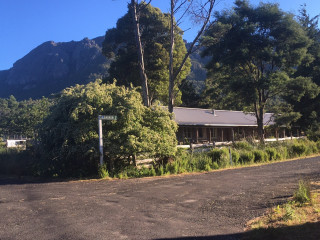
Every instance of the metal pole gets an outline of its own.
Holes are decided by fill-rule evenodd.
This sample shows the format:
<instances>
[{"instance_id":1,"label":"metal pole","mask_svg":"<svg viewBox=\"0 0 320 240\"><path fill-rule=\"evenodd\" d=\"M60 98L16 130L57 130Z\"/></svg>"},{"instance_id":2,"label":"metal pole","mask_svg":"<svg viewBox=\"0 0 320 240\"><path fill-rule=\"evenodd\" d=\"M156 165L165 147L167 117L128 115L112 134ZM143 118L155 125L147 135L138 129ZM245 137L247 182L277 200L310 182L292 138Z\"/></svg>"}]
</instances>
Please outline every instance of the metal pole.
<instances>
[{"instance_id":1,"label":"metal pole","mask_svg":"<svg viewBox=\"0 0 320 240\"><path fill-rule=\"evenodd\" d=\"M231 149L229 146L229 155L230 161L230 165L233 166L232 157Z\"/></svg>"},{"instance_id":2,"label":"metal pole","mask_svg":"<svg viewBox=\"0 0 320 240\"><path fill-rule=\"evenodd\" d=\"M99 142L100 158L100 166L104 165L103 164L103 141L102 126L102 121L99 116L98 120L99 130Z\"/></svg>"}]
</instances>

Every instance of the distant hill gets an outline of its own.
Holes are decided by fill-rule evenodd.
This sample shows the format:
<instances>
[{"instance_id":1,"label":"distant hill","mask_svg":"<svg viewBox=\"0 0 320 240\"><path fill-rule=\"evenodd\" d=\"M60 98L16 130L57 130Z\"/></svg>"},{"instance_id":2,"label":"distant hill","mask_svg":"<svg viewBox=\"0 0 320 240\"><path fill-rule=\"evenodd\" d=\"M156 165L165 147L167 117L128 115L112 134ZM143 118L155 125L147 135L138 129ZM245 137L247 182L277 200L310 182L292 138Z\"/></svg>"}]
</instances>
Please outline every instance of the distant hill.
<instances>
[{"instance_id":1,"label":"distant hill","mask_svg":"<svg viewBox=\"0 0 320 240\"><path fill-rule=\"evenodd\" d=\"M200 56L201 50L201 48L191 54L190 57L192 66L191 67L191 71L187 78L187 80L193 84L197 93L202 92L205 86L205 82L207 74L206 75L207 72L205 68L205 66L209 61L210 57L207 57L203 58ZM190 44L191 43L186 43L187 50L189 48Z\"/></svg>"},{"instance_id":2,"label":"distant hill","mask_svg":"<svg viewBox=\"0 0 320 240\"><path fill-rule=\"evenodd\" d=\"M110 62L106 57L102 55L102 43L105 37L98 37L93 39L86 38L80 41L62 42L57 43L52 41L45 42L34 49L21 59L14 63L13 67L8 70L0 71L0 98L6 98L13 94L19 100L30 98L36 99L58 92L67 87L77 84L85 84L98 78L106 77ZM206 59L200 59L199 52L195 52L191 56L192 67L191 72L187 79L192 82L198 93L204 85L204 81L206 76L206 72L204 66Z\"/></svg>"},{"instance_id":3,"label":"distant hill","mask_svg":"<svg viewBox=\"0 0 320 240\"><path fill-rule=\"evenodd\" d=\"M83 84L93 80L99 77L104 77L107 73L109 65L108 61L101 53L102 44L104 37L100 37L93 39L86 38L80 41L62 42L56 43L52 41L46 42L38 46L21 59L14 63L13 67L8 70L0 71L0 82L1 86L0 93L0 97L4 98L13 95L18 99L25 99L30 97L35 98L39 98L58 92L67 87L77 84Z\"/></svg>"}]
</instances>

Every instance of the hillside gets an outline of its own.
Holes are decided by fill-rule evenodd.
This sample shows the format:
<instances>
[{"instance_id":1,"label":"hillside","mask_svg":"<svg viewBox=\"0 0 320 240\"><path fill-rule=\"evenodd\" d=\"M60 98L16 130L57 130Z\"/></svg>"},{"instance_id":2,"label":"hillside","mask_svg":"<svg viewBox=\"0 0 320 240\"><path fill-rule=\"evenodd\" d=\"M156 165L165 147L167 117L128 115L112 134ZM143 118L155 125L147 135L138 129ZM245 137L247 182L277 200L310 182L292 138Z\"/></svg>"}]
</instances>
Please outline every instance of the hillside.
<instances>
[{"instance_id":1,"label":"hillside","mask_svg":"<svg viewBox=\"0 0 320 240\"><path fill-rule=\"evenodd\" d=\"M99 37L94 39L90 39L86 38L80 41L62 42L57 43L52 41L45 42L34 49L21 59L14 63L13 67L8 70L0 71L0 82L1 86L0 93L0 97L7 97L14 94L18 99L33 98L40 98L62 90L66 87L77 84L84 84L100 76L105 76L109 65L107 60L101 53L101 49L103 37Z\"/></svg>"},{"instance_id":2,"label":"hillside","mask_svg":"<svg viewBox=\"0 0 320 240\"><path fill-rule=\"evenodd\" d=\"M98 37L93 39L86 38L80 41L62 42L58 42L48 41L38 46L21 59L14 63L13 67L8 70L0 71L0 82L1 86L0 93L0 98L6 98L13 94L19 100L30 98L36 99L58 92L67 87L77 84L85 84L98 78L102 78L107 75L110 61L105 58L102 54L102 43L105 37ZM187 78L199 92L204 85L206 74L204 67L206 60L200 57L199 52L196 52L191 55L192 67L190 75Z\"/></svg>"}]
</instances>

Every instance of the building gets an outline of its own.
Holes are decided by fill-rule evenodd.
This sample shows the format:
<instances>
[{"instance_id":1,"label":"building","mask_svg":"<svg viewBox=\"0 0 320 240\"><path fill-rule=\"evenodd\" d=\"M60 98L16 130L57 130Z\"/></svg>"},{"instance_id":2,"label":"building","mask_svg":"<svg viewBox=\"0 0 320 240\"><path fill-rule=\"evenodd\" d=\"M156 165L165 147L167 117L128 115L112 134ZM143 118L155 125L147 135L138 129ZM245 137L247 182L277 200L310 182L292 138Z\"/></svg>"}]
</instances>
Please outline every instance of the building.
<instances>
[{"instance_id":1,"label":"building","mask_svg":"<svg viewBox=\"0 0 320 240\"><path fill-rule=\"evenodd\" d=\"M26 140L24 139L8 139L7 138L6 143L7 148L17 148L25 150L26 148Z\"/></svg>"},{"instance_id":2,"label":"building","mask_svg":"<svg viewBox=\"0 0 320 240\"><path fill-rule=\"evenodd\" d=\"M175 107L174 110L175 120L179 126L177 134L177 139L179 144L200 143L222 142L239 140L250 137L256 139L258 139L256 118L253 113L246 113L239 111L219 110L192 108ZM293 134L283 127L281 128L272 128L273 123L272 113L265 113L264 119L265 131L266 129L265 137L283 138L287 136L292 136ZM299 135L299 132L295 131L295 135Z\"/></svg>"}]
</instances>

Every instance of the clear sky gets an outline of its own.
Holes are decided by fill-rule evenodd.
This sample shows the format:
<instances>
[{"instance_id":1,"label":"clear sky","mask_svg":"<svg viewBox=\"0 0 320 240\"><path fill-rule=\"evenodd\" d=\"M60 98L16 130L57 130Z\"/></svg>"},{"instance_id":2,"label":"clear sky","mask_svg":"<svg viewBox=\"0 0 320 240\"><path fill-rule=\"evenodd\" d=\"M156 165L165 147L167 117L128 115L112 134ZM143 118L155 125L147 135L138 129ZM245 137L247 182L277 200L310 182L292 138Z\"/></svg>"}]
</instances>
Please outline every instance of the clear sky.
<instances>
[{"instance_id":1,"label":"clear sky","mask_svg":"<svg viewBox=\"0 0 320 240\"><path fill-rule=\"evenodd\" d=\"M63 41L80 40L86 37L91 38L104 35L106 30L115 26L117 19L124 15L127 11L127 4L130 0L30 0L0 0L0 70L8 69L12 67L13 63L24 56L34 48L46 41L52 41L59 42ZM297 14L300 6L305 3L307 4L307 10L310 15L314 16L320 13L320 0L269 0L265 2L279 3L280 7L285 11ZM153 0L152 5L158 7L164 12L168 12L169 8L169 0ZM217 0L216 10L232 7L234 0ZM185 33L184 38L191 41L196 31L196 26L189 26L193 28ZM258 4L260 0L251 0L251 4ZM189 22L184 22L183 28L187 29Z\"/></svg>"}]
</instances>

